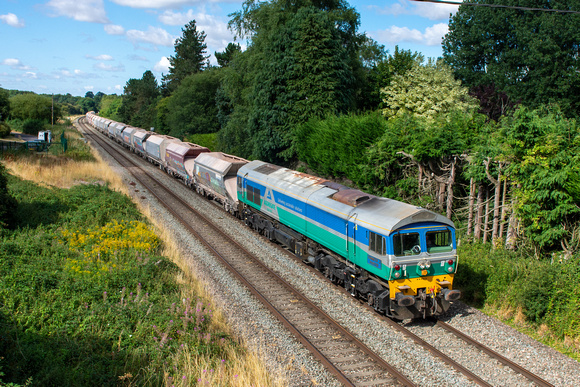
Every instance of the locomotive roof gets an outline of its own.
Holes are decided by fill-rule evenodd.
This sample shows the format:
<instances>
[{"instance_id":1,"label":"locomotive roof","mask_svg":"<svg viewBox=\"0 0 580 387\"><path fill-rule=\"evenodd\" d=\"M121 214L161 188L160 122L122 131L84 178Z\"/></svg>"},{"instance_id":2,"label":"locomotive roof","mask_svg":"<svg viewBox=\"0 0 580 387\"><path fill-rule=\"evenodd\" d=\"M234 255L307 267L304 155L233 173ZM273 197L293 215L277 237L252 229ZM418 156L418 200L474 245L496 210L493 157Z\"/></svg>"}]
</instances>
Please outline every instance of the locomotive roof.
<instances>
[{"instance_id":1,"label":"locomotive roof","mask_svg":"<svg viewBox=\"0 0 580 387\"><path fill-rule=\"evenodd\" d=\"M445 217L431 211L396 200L374 196L332 181L256 160L251 162L240 170L241 176L246 174L263 184L274 186L285 193L303 201L307 199L309 203L320 207L327 211L331 211L343 218L355 218L366 227L387 235L394 231L411 224L422 222L438 222L454 227L453 222Z\"/></svg>"}]
</instances>

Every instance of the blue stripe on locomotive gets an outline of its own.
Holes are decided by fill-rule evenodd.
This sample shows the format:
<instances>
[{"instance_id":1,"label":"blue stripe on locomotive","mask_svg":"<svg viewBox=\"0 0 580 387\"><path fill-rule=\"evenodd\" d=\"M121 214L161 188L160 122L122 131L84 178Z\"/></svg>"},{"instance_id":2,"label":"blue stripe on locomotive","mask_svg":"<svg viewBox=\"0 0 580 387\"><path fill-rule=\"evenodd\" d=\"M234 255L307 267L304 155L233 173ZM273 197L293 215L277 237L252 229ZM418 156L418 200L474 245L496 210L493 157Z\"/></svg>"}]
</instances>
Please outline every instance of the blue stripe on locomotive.
<instances>
[{"instance_id":1,"label":"blue stripe on locomotive","mask_svg":"<svg viewBox=\"0 0 580 387\"><path fill-rule=\"evenodd\" d=\"M305 198L287 195L275 187L268 189L268 198L265 198L267 188L262 184L246 178L248 183L252 186L259 189L262 202L266 199L273 200L278 206L293 214L292 221L278 219L298 232L328 248L364 269L380 277L388 279L390 268L387 261L388 255L394 254L392 239L382 234L385 238L386 255L380 255L369 250L369 232L378 233L365 227L360 222L356 224L348 220L348 235L350 240L347 248L346 234L347 226L347 214L337 215L313 205L307 203ZM406 226L396 231L425 233L432 230L449 229L452 233L455 249L455 230L451 227L437 223L427 222L422 222ZM259 207L245 199L241 200L259 209ZM426 251L426 246L421 246L422 251ZM354 244L352 240L353 234L355 239ZM329 238L322 238L326 234ZM425 238L421 238L422 244Z\"/></svg>"}]
</instances>

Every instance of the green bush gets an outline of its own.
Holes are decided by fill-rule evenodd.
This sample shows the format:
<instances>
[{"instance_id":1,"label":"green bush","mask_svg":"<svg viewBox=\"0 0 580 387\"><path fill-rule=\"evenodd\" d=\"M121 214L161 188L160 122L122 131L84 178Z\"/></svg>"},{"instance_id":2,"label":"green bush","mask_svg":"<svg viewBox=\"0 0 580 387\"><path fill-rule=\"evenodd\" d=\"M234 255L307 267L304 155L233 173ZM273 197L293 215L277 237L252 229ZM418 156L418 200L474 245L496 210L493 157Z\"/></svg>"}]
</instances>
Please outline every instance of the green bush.
<instances>
[{"instance_id":1,"label":"green bush","mask_svg":"<svg viewBox=\"0 0 580 387\"><path fill-rule=\"evenodd\" d=\"M0 138L4 138L9 136L11 132L11 127L5 122L0 122Z\"/></svg>"},{"instance_id":2,"label":"green bush","mask_svg":"<svg viewBox=\"0 0 580 387\"><path fill-rule=\"evenodd\" d=\"M236 346L224 333L207 331L212 317L211 307L195 297L185 299L176 280L177 267L167 259L156 254L158 240L145 224L142 216L128 198L105 187L87 185L77 186L67 190L43 188L12 177L8 183L19 203L18 228L0 237L0 291L1 363L0 385L11 383L23 384L32 379L33 385L166 385L168 376L182 378L186 364L171 362L184 350L201 355L209 354L226 362L225 344Z\"/></svg>"},{"instance_id":3,"label":"green bush","mask_svg":"<svg viewBox=\"0 0 580 387\"><path fill-rule=\"evenodd\" d=\"M561 339L565 336L580 338L580 317L578 310L580 303L580 255L576 255L566 260L552 262L546 259L537 259L529 252L524 251L514 252L501 249L492 249L489 244L473 243L463 243L459 249L459 265L453 286L462 290L462 300L477 307L487 306L491 308L521 310L528 321L536 325L545 324Z\"/></svg>"},{"instance_id":4,"label":"green bush","mask_svg":"<svg viewBox=\"0 0 580 387\"><path fill-rule=\"evenodd\" d=\"M16 201L11 194L8 189L8 177L5 166L0 162L0 230L4 228L11 228L15 226L15 220L17 205Z\"/></svg>"},{"instance_id":5,"label":"green bush","mask_svg":"<svg viewBox=\"0 0 580 387\"><path fill-rule=\"evenodd\" d=\"M39 131L45 130L44 129L45 121L38 119L25 119L22 125L22 132L26 134L33 135L37 135Z\"/></svg>"}]
</instances>

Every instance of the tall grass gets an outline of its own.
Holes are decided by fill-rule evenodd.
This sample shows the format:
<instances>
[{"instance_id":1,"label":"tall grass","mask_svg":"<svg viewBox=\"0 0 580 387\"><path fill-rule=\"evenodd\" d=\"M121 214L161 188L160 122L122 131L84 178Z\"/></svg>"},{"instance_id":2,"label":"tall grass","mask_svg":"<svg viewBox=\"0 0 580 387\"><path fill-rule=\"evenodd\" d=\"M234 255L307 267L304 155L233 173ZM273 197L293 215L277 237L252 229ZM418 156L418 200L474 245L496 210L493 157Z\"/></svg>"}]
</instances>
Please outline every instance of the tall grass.
<instances>
[{"instance_id":1,"label":"tall grass","mask_svg":"<svg viewBox=\"0 0 580 387\"><path fill-rule=\"evenodd\" d=\"M40 385L111 385L188 386L196 384L218 386L282 386L287 382L271 376L256 355L247 350L242 341L234 336L201 282L194 277L180 257L178 247L171 242L168 231L161 232L154 229L127 196L122 180L110 170L97 154L93 154L93 161L77 161L62 155L26 156L17 155L1 161L10 168L9 189L18 202L18 228L13 231L4 230L0 236L0 354L0 384L13 383Z\"/></svg>"},{"instance_id":2,"label":"tall grass","mask_svg":"<svg viewBox=\"0 0 580 387\"><path fill-rule=\"evenodd\" d=\"M566 259L538 260L531 253L523 251L509 251L499 248L494 250L490 244L472 243L463 243L459 249L460 262L453 286L462 289L464 301L481 309L485 312L498 318L575 359L580 360L580 315L578 311L580 304L580 253Z\"/></svg>"}]
</instances>

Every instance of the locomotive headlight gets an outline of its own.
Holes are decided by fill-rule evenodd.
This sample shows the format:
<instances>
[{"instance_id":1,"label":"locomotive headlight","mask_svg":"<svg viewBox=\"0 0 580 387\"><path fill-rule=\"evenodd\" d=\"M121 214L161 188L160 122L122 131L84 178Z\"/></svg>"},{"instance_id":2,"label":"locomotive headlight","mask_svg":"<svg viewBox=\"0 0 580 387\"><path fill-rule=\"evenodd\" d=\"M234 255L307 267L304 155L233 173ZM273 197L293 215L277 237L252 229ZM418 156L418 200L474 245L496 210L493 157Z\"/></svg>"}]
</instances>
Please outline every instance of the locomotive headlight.
<instances>
[{"instance_id":1,"label":"locomotive headlight","mask_svg":"<svg viewBox=\"0 0 580 387\"><path fill-rule=\"evenodd\" d=\"M428 270L431 266L430 262L426 262L425 266Z\"/></svg>"},{"instance_id":2,"label":"locomotive headlight","mask_svg":"<svg viewBox=\"0 0 580 387\"><path fill-rule=\"evenodd\" d=\"M454 271L454 267L453 266L449 266L447 270L448 270L449 273L452 273Z\"/></svg>"},{"instance_id":3,"label":"locomotive headlight","mask_svg":"<svg viewBox=\"0 0 580 387\"><path fill-rule=\"evenodd\" d=\"M400 278L400 274L401 275L399 272L395 272L397 273L394 273L394 277L396 278Z\"/></svg>"},{"instance_id":4,"label":"locomotive headlight","mask_svg":"<svg viewBox=\"0 0 580 387\"><path fill-rule=\"evenodd\" d=\"M419 266L421 270L424 270L425 269L425 265L424 264L420 264L420 266Z\"/></svg>"}]
</instances>

